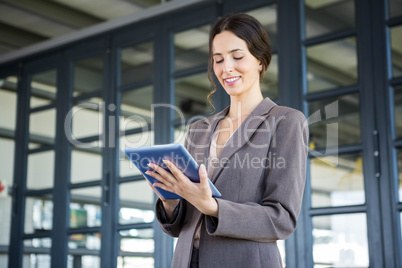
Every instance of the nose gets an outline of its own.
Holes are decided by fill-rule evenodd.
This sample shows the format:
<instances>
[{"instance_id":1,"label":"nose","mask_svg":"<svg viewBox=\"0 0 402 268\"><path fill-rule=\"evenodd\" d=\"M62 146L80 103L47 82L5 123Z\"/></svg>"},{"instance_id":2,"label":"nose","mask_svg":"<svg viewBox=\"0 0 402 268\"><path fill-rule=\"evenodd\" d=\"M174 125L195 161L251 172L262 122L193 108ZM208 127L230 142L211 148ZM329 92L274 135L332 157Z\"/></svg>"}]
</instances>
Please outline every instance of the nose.
<instances>
[{"instance_id":1,"label":"nose","mask_svg":"<svg viewBox=\"0 0 402 268\"><path fill-rule=\"evenodd\" d=\"M224 62L223 71L226 73L232 72L233 70L233 65L232 61L228 59L229 60L225 60Z\"/></svg>"}]
</instances>

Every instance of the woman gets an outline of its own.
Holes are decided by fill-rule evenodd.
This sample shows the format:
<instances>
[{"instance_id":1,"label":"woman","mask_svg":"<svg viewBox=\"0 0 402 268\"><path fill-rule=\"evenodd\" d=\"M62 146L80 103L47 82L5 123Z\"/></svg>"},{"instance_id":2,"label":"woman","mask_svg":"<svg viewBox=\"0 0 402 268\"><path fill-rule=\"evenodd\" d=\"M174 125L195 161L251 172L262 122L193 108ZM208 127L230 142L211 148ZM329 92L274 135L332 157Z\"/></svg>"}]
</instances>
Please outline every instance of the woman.
<instances>
[{"instance_id":1,"label":"woman","mask_svg":"<svg viewBox=\"0 0 402 268\"><path fill-rule=\"evenodd\" d=\"M268 98L263 98L260 87L260 82L270 63L271 53L267 35L259 22L252 17L244 14L233 14L218 20L211 30L209 44L210 54L209 75L212 68L220 83L230 97L230 106L213 116L197 121L190 126L185 143L187 149L200 165L200 183L192 183L170 161L165 161L172 174L155 165L149 164L155 172L147 173L161 182L152 185L182 196L184 200L166 200L160 197L156 205L157 218L163 230L171 236L178 237L172 267L282 267L281 257L276 244L277 240L286 238L294 231L300 210L305 182L305 173L307 152L306 148L308 132L303 114L290 108L278 106ZM209 177L222 194L222 198L213 198L208 183Z\"/></svg>"}]
</instances>

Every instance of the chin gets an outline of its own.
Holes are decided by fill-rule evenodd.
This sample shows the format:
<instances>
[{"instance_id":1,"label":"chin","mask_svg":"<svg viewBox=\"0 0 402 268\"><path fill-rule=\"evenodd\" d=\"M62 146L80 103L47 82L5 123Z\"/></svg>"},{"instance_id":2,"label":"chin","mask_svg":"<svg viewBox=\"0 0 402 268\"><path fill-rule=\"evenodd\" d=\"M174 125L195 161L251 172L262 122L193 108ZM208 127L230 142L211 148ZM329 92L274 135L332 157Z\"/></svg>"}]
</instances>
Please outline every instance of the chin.
<instances>
[{"instance_id":1,"label":"chin","mask_svg":"<svg viewBox=\"0 0 402 268\"><path fill-rule=\"evenodd\" d=\"M241 89L236 88L230 89L224 88L227 94L231 96L235 96L240 95L245 92Z\"/></svg>"}]
</instances>

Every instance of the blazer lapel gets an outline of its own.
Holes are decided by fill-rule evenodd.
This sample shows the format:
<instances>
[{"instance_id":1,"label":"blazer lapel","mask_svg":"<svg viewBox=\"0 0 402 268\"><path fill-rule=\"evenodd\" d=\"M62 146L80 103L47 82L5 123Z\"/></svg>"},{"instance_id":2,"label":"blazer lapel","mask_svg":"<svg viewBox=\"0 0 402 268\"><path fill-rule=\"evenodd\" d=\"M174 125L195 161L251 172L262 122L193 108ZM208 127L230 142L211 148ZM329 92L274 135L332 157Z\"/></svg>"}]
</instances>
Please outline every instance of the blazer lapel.
<instances>
[{"instance_id":1,"label":"blazer lapel","mask_svg":"<svg viewBox=\"0 0 402 268\"><path fill-rule=\"evenodd\" d=\"M225 108L225 109L210 117L201 119L203 123L207 125L206 127L202 129L203 133L197 135L197 129L191 131L195 131L194 137L191 142L195 145L193 145L194 155L196 160L198 164L202 163L207 166L208 163L204 163L204 159L209 159L210 146L213 134L220 119L224 118L228 112L230 106ZM198 154L203 156L203 159L196 159Z\"/></svg>"},{"instance_id":2,"label":"blazer lapel","mask_svg":"<svg viewBox=\"0 0 402 268\"><path fill-rule=\"evenodd\" d=\"M262 124L268 115L269 112L273 107L278 106L268 98L265 98L253 111L240 125L233 134L232 137L228 140L219 157L221 159L228 159L231 157L247 143L261 124ZM225 166L219 164L219 168L215 169L212 176L211 181L215 183L218 176ZM209 145L211 141L212 135L216 127L216 123L220 120L216 120L213 129L212 127L213 132L209 136ZM209 156L209 146L208 149L208 154L205 154ZM228 113L227 112L222 115L224 116Z\"/></svg>"}]
</instances>

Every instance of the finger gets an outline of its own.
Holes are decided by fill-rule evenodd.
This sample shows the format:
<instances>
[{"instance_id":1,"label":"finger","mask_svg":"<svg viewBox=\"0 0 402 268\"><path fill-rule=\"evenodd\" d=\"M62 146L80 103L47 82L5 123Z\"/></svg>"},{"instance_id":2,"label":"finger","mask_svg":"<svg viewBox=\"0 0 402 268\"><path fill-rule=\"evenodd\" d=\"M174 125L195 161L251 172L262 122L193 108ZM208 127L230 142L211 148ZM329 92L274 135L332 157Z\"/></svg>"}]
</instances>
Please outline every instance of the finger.
<instances>
[{"instance_id":1,"label":"finger","mask_svg":"<svg viewBox=\"0 0 402 268\"><path fill-rule=\"evenodd\" d=\"M151 183L147 180L148 183L155 193L159 198L160 199L163 201L165 201L165 200L159 193Z\"/></svg>"},{"instance_id":2,"label":"finger","mask_svg":"<svg viewBox=\"0 0 402 268\"><path fill-rule=\"evenodd\" d=\"M182 172L179 168L176 167L173 163L168 160L163 160L163 161L166 165L177 180L181 181L185 178L187 178Z\"/></svg>"},{"instance_id":3,"label":"finger","mask_svg":"<svg viewBox=\"0 0 402 268\"><path fill-rule=\"evenodd\" d=\"M167 185L171 185L173 184L164 178L164 177L157 173L150 170L149 170L144 173L150 176L151 176L157 180L161 183Z\"/></svg>"},{"instance_id":4,"label":"finger","mask_svg":"<svg viewBox=\"0 0 402 268\"><path fill-rule=\"evenodd\" d=\"M212 191L210 186L209 185L209 181L207 171L204 164L201 164L200 169L199 167L198 173L200 177L200 186L201 190L203 190L207 195L211 195L212 197Z\"/></svg>"},{"instance_id":5,"label":"finger","mask_svg":"<svg viewBox=\"0 0 402 268\"><path fill-rule=\"evenodd\" d=\"M162 177L163 177L164 181L168 181L172 183L174 183L174 181L176 181L175 177L169 172L165 170L165 169L153 163L148 163L148 166L152 168L154 170Z\"/></svg>"},{"instance_id":6,"label":"finger","mask_svg":"<svg viewBox=\"0 0 402 268\"><path fill-rule=\"evenodd\" d=\"M162 183L155 182L153 185L153 189L155 187L157 187L169 192L175 193L173 189Z\"/></svg>"},{"instance_id":7,"label":"finger","mask_svg":"<svg viewBox=\"0 0 402 268\"><path fill-rule=\"evenodd\" d=\"M208 189L209 187L209 181L205 165L203 164L202 163L199 169L200 184L204 189Z\"/></svg>"}]
</instances>

